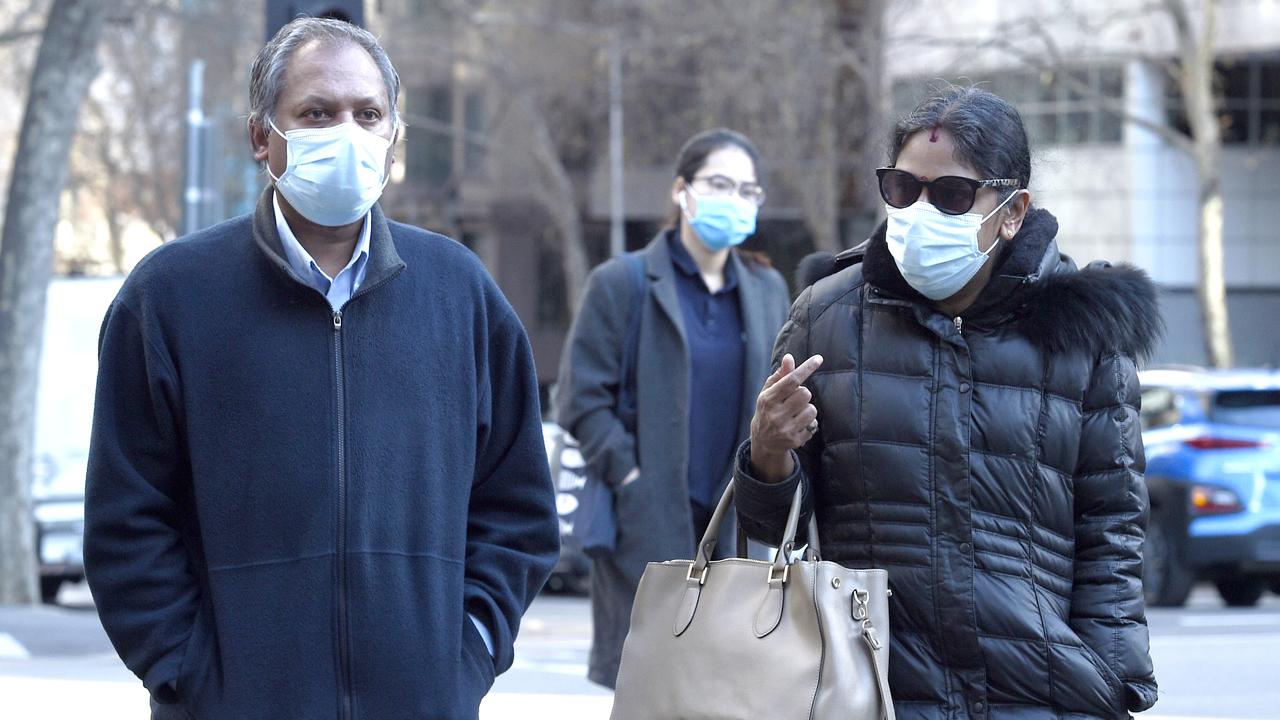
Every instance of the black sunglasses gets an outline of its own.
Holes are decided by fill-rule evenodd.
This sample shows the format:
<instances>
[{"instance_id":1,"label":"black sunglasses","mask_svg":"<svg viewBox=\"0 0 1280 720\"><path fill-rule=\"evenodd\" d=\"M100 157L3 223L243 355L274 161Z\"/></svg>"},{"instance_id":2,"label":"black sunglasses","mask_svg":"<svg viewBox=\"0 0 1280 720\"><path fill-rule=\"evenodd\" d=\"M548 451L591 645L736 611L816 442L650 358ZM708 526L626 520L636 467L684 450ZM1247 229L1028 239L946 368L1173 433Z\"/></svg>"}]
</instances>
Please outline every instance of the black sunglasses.
<instances>
[{"instance_id":1,"label":"black sunglasses","mask_svg":"<svg viewBox=\"0 0 1280 720\"><path fill-rule=\"evenodd\" d=\"M907 171L888 167L876 169L881 196L887 204L895 208L905 208L916 202L924 188L929 188L929 203L944 213L954 215L967 213L975 203L978 189L985 187L1019 187L1019 181L1015 179L1000 179L978 180L957 176L942 176L929 181L922 180Z\"/></svg>"}]
</instances>

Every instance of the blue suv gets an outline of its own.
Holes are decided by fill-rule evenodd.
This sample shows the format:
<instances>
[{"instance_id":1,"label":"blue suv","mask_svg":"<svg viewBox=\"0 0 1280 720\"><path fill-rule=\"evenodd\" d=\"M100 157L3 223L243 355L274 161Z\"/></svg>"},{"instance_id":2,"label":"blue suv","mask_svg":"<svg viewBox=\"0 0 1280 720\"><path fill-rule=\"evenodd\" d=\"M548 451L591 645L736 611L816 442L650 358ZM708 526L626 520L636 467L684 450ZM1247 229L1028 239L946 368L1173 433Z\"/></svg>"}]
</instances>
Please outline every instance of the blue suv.
<instances>
[{"instance_id":1,"label":"blue suv","mask_svg":"<svg viewBox=\"0 0 1280 720\"><path fill-rule=\"evenodd\" d=\"M1253 606L1269 588L1280 593L1280 370L1228 370L1153 369L1140 372L1142 387L1141 417L1147 464L1146 476L1151 502L1151 514L1144 555L1144 585L1149 606L1182 606L1197 580L1213 581L1227 606Z\"/></svg>"}]
</instances>

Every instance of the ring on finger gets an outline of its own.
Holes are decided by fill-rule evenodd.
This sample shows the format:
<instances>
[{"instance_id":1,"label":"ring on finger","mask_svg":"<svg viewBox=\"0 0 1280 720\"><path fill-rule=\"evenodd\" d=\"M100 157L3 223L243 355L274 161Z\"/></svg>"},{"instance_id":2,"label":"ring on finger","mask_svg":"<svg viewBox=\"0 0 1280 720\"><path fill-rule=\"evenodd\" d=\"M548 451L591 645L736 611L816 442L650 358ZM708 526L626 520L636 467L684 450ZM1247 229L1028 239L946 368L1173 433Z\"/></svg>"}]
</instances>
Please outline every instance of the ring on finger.
<instances>
[{"instance_id":1,"label":"ring on finger","mask_svg":"<svg viewBox=\"0 0 1280 720\"><path fill-rule=\"evenodd\" d=\"M818 421L814 418L805 428L806 432L811 435L816 434L818 427Z\"/></svg>"}]
</instances>

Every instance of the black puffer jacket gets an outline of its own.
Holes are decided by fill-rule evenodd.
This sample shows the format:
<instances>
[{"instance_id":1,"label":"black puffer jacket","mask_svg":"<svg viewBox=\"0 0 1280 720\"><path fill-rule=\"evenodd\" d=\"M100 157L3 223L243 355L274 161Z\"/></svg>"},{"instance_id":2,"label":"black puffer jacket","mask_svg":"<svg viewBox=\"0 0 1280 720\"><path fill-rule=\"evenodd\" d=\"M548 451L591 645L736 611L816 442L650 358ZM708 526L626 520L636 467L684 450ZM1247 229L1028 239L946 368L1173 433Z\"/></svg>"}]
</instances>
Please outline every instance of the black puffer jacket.
<instances>
[{"instance_id":1,"label":"black puffer jacket","mask_svg":"<svg viewBox=\"0 0 1280 720\"><path fill-rule=\"evenodd\" d=\"M1150 351L1161 330L1154 286L1136 267L1095 265L1080 271L1056 248L1057 221L1044 210L1032 210L985 291L961 319L952 320L907 285L893 263L881 232L866 244L864 260L821 279L801 293L775 346L774 365L788 352L800 361L817 352L825 363L809 382L821 424L818 435L798 453L797 472L786 482L768 485L750 477L749 444L742 446L737 467L739 516L750 535L776 541L796 482L806 483L806 507L815 507L825 556L849 567L885 567L890 575L892 636L890 678L899 719L1120 718L1152 706L1156 698L1141 584L1141 553L1147 516L1135 361Z\"/></svg>"}]
</instances>

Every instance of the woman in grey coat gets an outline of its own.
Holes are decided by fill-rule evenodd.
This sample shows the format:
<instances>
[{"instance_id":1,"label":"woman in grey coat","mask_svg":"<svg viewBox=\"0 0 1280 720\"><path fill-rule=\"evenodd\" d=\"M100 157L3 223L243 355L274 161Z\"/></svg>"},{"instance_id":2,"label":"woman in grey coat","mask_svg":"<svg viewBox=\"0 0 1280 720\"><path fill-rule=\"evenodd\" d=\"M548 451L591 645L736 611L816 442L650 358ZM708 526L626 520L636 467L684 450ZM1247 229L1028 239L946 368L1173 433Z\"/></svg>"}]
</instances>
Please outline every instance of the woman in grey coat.
<instances>
[{"instance_id":1,"label":"woman in grey coat","mask_svg":"<svg viewBox=\"0 0 1280 720\"><path fill-rule=\"evenodd\" d=\"M642 280L621 257L607 261L592 271L562 356L557 407L559 423L579 440L588 469L613 489L618 528L615 553L593 560L591 586L594 629L588 676L594 682L613 688L639 579L647 562L690 557L730 476L735 447L747 437L757 389L768 374L770 348L787 315L788 289L780 273L734 248L754 232L757 208L765 197L758 180L758 153L745 136L718 128L694 136L681 150L670 195L678 210L671 225L629 260L643 264ZM641 303L637 355L634 359L635 432L619 415L619 378L633 307Z\"/></svg>"}]
</instances>

